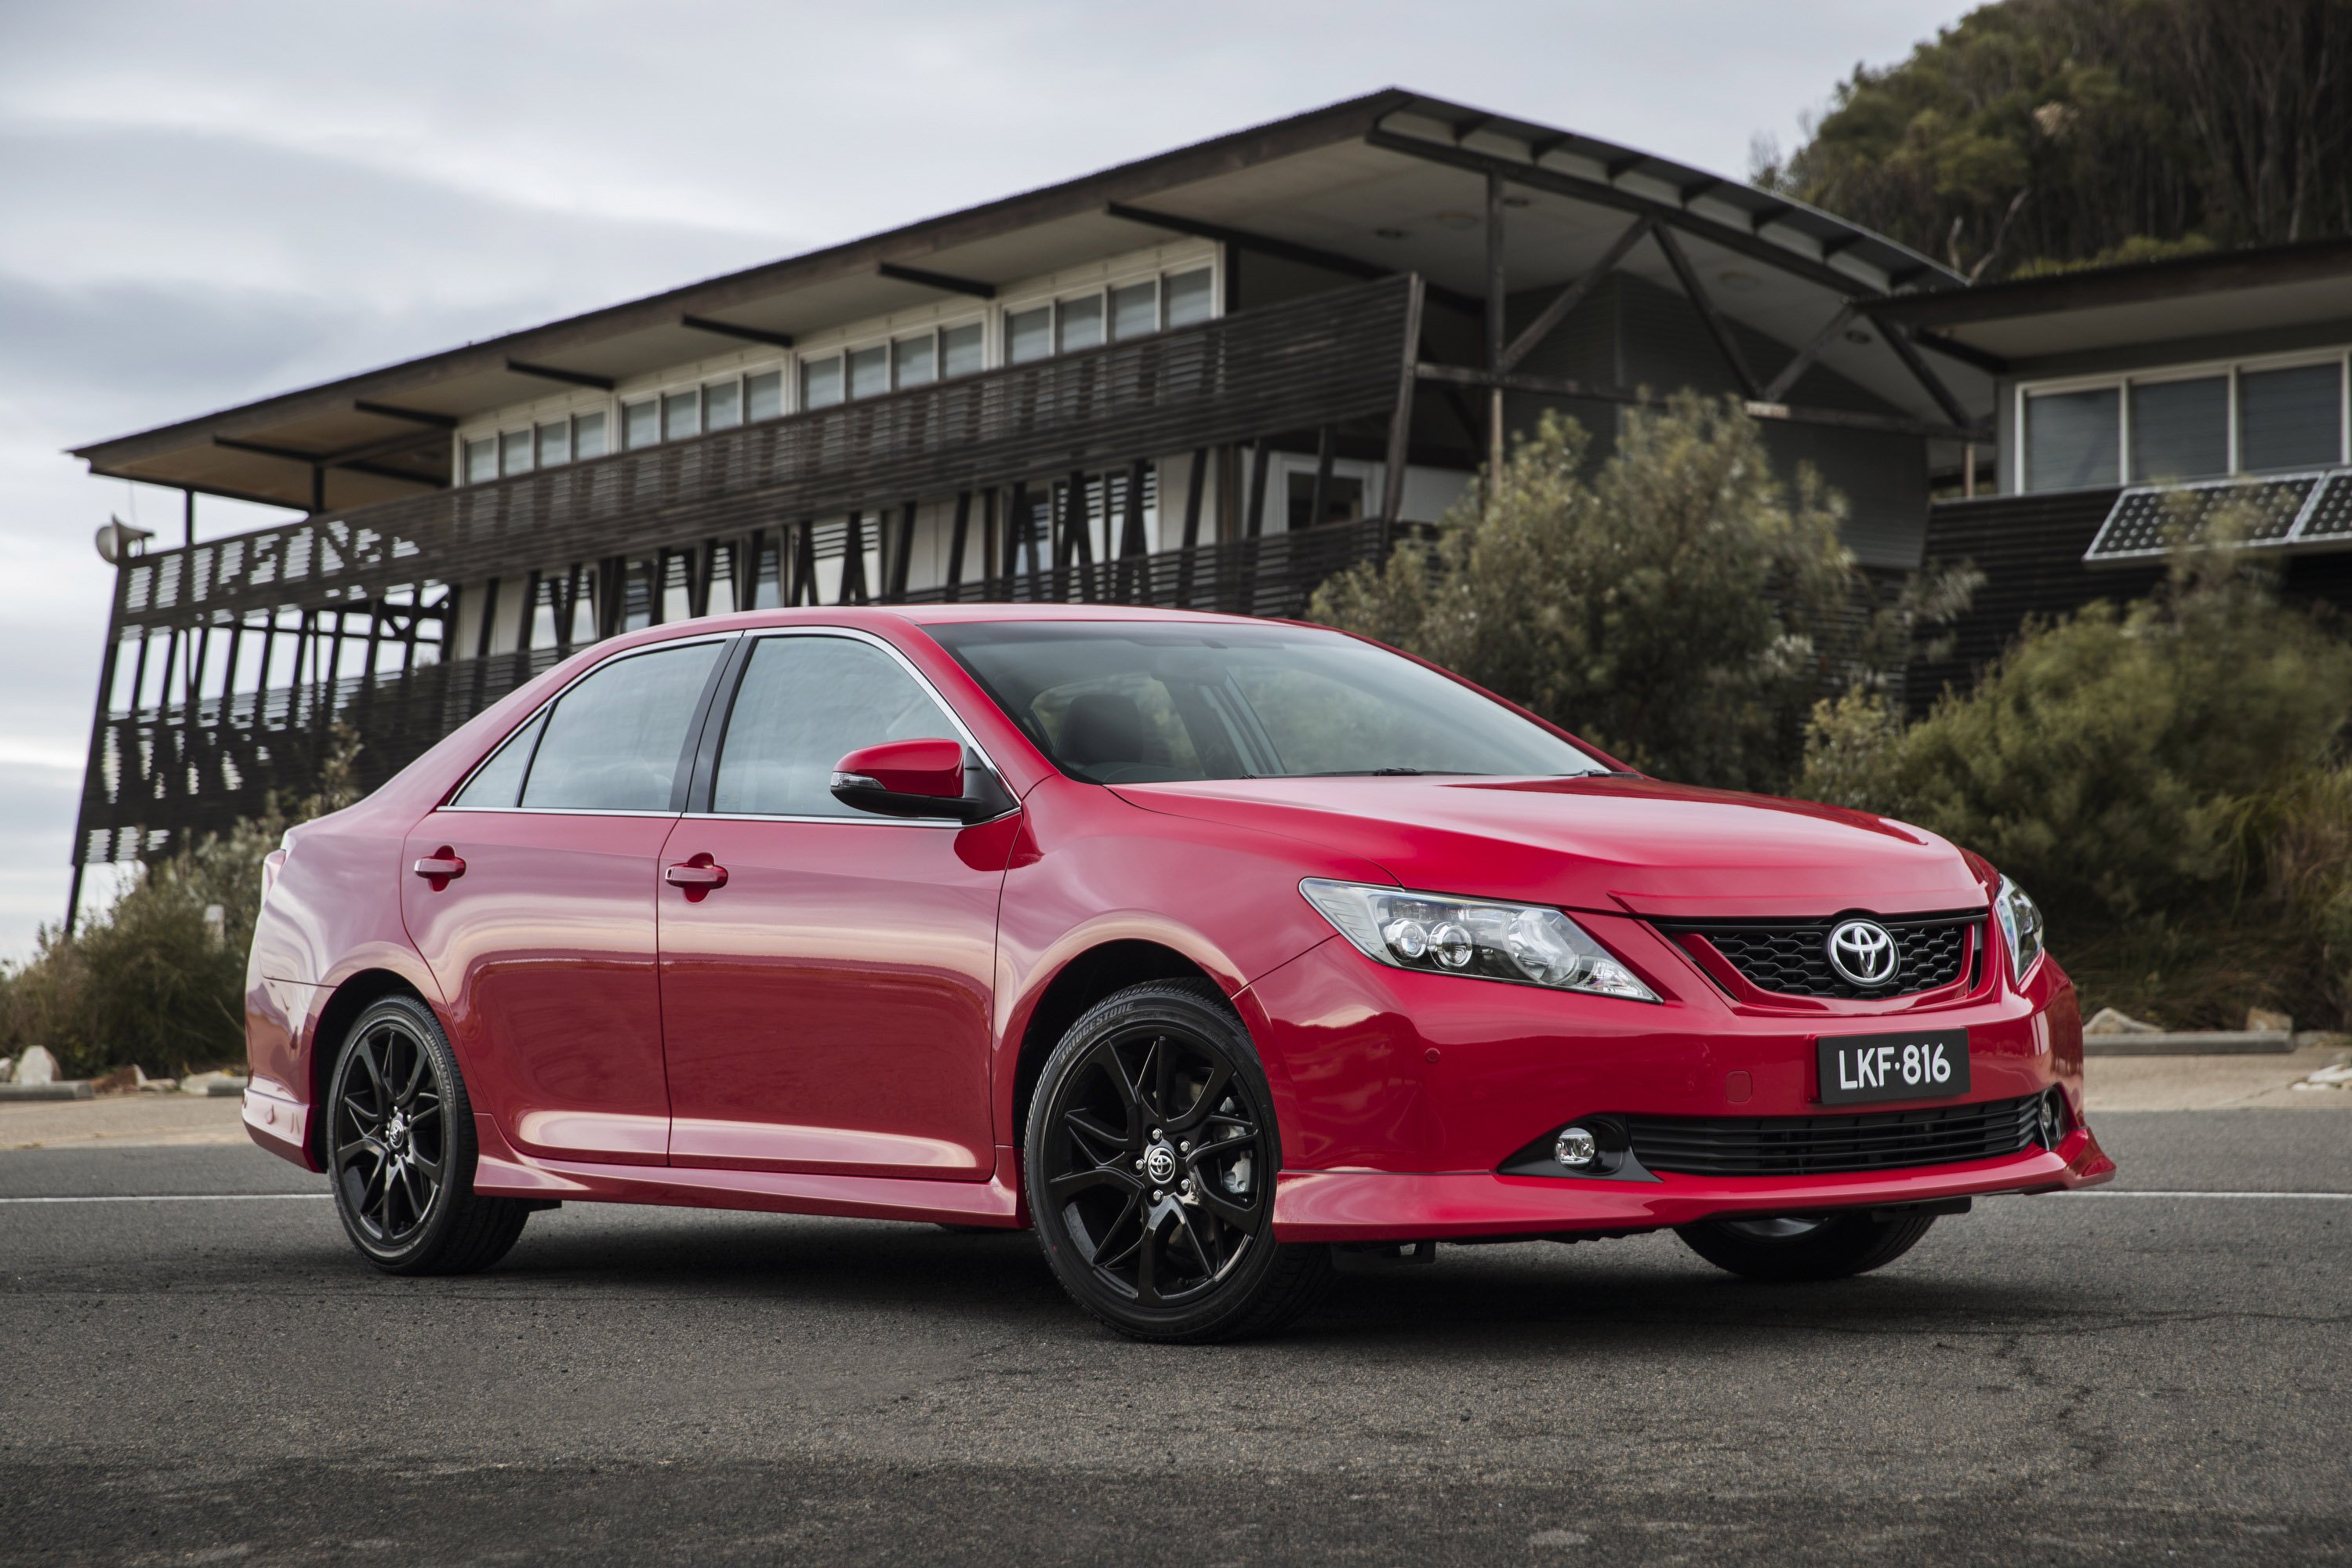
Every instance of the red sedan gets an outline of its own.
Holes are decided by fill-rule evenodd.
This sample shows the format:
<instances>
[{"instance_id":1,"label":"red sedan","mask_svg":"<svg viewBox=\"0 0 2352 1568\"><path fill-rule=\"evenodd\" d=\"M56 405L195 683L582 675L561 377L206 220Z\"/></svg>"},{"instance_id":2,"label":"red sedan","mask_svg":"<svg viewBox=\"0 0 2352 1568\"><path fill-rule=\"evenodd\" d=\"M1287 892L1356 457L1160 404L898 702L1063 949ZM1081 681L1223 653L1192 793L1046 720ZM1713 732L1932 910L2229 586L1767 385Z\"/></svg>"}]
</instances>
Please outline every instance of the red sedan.
<instances>
[{"instance_id":1,"label":"red sedan","mask_svg":"<svg viewBox=\"0 0 2352 1568\"><path fill-rule=\"evenodd\" d=\"M1829 1279L1884 1266L1979 1194L2080 1187L2113 1173L2084 1120L2079 1014L2028 897L1979 858L1915 827L1852 812L1647 779L1467 682L1372 643L1321 627L1153 610L998 605L760 612L629 634L572 658L466 725L358 805L294 829L272 857L248 971L249 1131L262 1146L331 1178L342 1223L365 1258L397 1274L480 1269L504 1255L534 1209L601 1199L1034 1229L1072 1298L1117 1330L1149 1340L1209 1340L1272 1330L1306 1307L1333 1270L1427 1259L1440 1242L1595 1238L1672 1227L1707 1260L1758 1279Z\"/></svg>"}]
</instances>

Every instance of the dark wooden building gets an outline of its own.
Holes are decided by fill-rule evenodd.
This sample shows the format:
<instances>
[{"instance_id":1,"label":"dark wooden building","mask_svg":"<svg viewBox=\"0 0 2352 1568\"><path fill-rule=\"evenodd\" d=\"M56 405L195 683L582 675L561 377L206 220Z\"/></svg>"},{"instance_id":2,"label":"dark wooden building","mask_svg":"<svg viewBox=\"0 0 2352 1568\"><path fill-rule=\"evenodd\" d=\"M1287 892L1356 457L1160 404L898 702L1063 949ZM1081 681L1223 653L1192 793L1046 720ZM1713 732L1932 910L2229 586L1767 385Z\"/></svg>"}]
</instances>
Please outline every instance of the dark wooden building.
<instances>
[{"instance_id":1,"label":"dark wooden building","mask_svg":"<svg viewBox=\"0 0 2352 1568\"><path fill-rule=\"evenodd\" d=\"M1866 565L1906 569L1921 558L1931 470L1991 437L1984 356L1916 342L1887 307L1960 281L1931 260L1830 216L1632 148L1393 89L970 210L448 352L78 449L95 472L185 490L189 537L121 560L74 857L77 864L152 856L259 809L267 791L305 787L333 721L358 730L363 781L379 781L478 710L579 646L625 628L740 607L852 602L1095 600L1292 615L1324 577L1439 518L1506 437L1550 405L1572 411L1606 447L1629 405L1684 385L1741 396L1783 462L1811 461L1852 500L1848 541ZM274 502L301 516L231 537L195 536L201 495Z\"/></svg>"},{"instance_id":2,"label":"dark wooden building","mask_svg":"<svg viewBox=\"0 0 2352 1568\"><path fill-rule=\"evenodd\" d=\"M1978 494L1937 501L1928 511L1925 552L1942 560L1971 559L1989 576L1945 663L1914 668L1910 697L1920 706L1948 684L1965 687L2032 616L2050 617L2098 598L2143 596L2164 577L2168 530L2225 503L2251 502L2259 520L2249 541L2257 554L2275 558L2285 594L2352 607L2352 241L2333 240L2074 272L1890 303L1881 314L1943 353L1969 357L1995 381L1996 437Z\"/></svg>"}]
</instances>

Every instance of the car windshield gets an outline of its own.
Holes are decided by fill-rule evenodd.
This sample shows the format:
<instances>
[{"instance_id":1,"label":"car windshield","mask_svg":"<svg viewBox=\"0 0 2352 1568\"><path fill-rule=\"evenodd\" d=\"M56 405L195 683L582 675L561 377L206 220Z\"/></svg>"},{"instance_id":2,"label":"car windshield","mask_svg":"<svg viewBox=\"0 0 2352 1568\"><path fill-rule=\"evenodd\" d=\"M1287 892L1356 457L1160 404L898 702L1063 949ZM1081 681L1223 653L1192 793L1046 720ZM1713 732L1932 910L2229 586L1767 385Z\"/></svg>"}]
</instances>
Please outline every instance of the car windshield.
<instances>
[{"instance_id":1,"label":"car windshield","mask_svg":"<svg viewBox=\"0 0 2352 1568\"><path fill-rule=\"evenodd\" d=\"M1562 776L1606 772L1605 764L1519 714L1421 665L1352 637L1307 627L1121 622L993 622L937 625L925 628L1066 773L1103 784L1274 776L1448 774Z\"/></svg>"}]
</instances>

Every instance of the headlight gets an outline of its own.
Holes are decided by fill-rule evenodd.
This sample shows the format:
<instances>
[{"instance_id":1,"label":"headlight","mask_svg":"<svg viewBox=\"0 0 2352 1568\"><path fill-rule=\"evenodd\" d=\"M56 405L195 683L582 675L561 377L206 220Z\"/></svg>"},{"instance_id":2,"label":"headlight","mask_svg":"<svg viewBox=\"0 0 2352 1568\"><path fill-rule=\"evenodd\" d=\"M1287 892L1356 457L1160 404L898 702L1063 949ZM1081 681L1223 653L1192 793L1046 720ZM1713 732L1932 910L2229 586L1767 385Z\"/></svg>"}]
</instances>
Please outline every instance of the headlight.
<instances>
[{"instance_id":1,"label":"headlight","mask_svg":"<svg viewBox=\"0 0 2352 1568\"><path fill-rule=\"evenodd\" d=\"M1655 1002L1656 994L1560 910L1546 907L1468 900L1385 888L1309 879L1300 884L1302 893L1354 946L1377 962L1402 969L1465 975Z\"/></svg>"},{"instance_id":2,"label":"headlight","mask_svg":"<svg viewBox=\"0 0 2352 1568\"><path fill-rule=\"evenodd\" d=\"M2037 907L2023 889L2004 876L1994 901L1994 912L2001 929L2012 963L2012 974L2021 983L2043 951L2043 920Z\"/></svg>"}]
</instances>

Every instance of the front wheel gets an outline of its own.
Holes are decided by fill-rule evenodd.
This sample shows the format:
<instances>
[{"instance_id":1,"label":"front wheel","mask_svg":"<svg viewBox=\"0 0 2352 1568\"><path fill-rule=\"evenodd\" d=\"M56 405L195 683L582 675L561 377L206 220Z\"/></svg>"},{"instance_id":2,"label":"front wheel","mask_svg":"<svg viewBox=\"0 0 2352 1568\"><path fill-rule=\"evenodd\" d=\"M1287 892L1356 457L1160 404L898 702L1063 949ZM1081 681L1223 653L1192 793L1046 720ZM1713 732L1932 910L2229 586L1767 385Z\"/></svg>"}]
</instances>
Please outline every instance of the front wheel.
<instances>
[{"instance_id":1,"label":"front wheel","mask_svg":"<svg viewBox=\"0 0 2352 1568\"><path fill-rule=\"evenodd\" d=\"M1202 982L1158 982L1129 988L1097 1004L1070 1028L1044 1067L1030 1108L1024 1165L1028 1201L1049 1265L1078 1305L1124 1335L1160 1342L1208 1342L1273 1331L1311 1306L1329 1276L1328 1247L1276 1244L1271 1228L1275 1180L1281 1158L1270 1093L1248 1035L1214 987Z\"/></svg>"},{"instance_id":2,"label":"front wheel","mask_svg":"<svg viewBox=\"0 0 2352 1568\"><path fill-rule=\"evenodd\" d=\"M465 1273L488 1268L515 1245L531 1209L526 1201L478 1196L471 1186L478 1152L470 1106L452 1053L431 1010L415 997L392 994L365 1008L347 1036L330 1080L326 1150L337 1211L352 1241L370 1262L386 1272L405 1275Z\"/></svg>"},{"instance_id":3,"label":"front wheel","mask_svg":"<svg viewBox=\"0 0 2352 1568\"><path fill-rule=\"evenodd\" d=\"M1811 1218L1782 1217L1767 1219L1708 1221L1676 1228L1678 1237L1700 1257L1724 1269L1752 1279L1775 1282L1822 1281L1845 1278L1882 1268L1911 1249L1934 1224L1935 1215L1916 1214L1874 1220L1866 1212Z\"/></svg>"}]
</instances>

